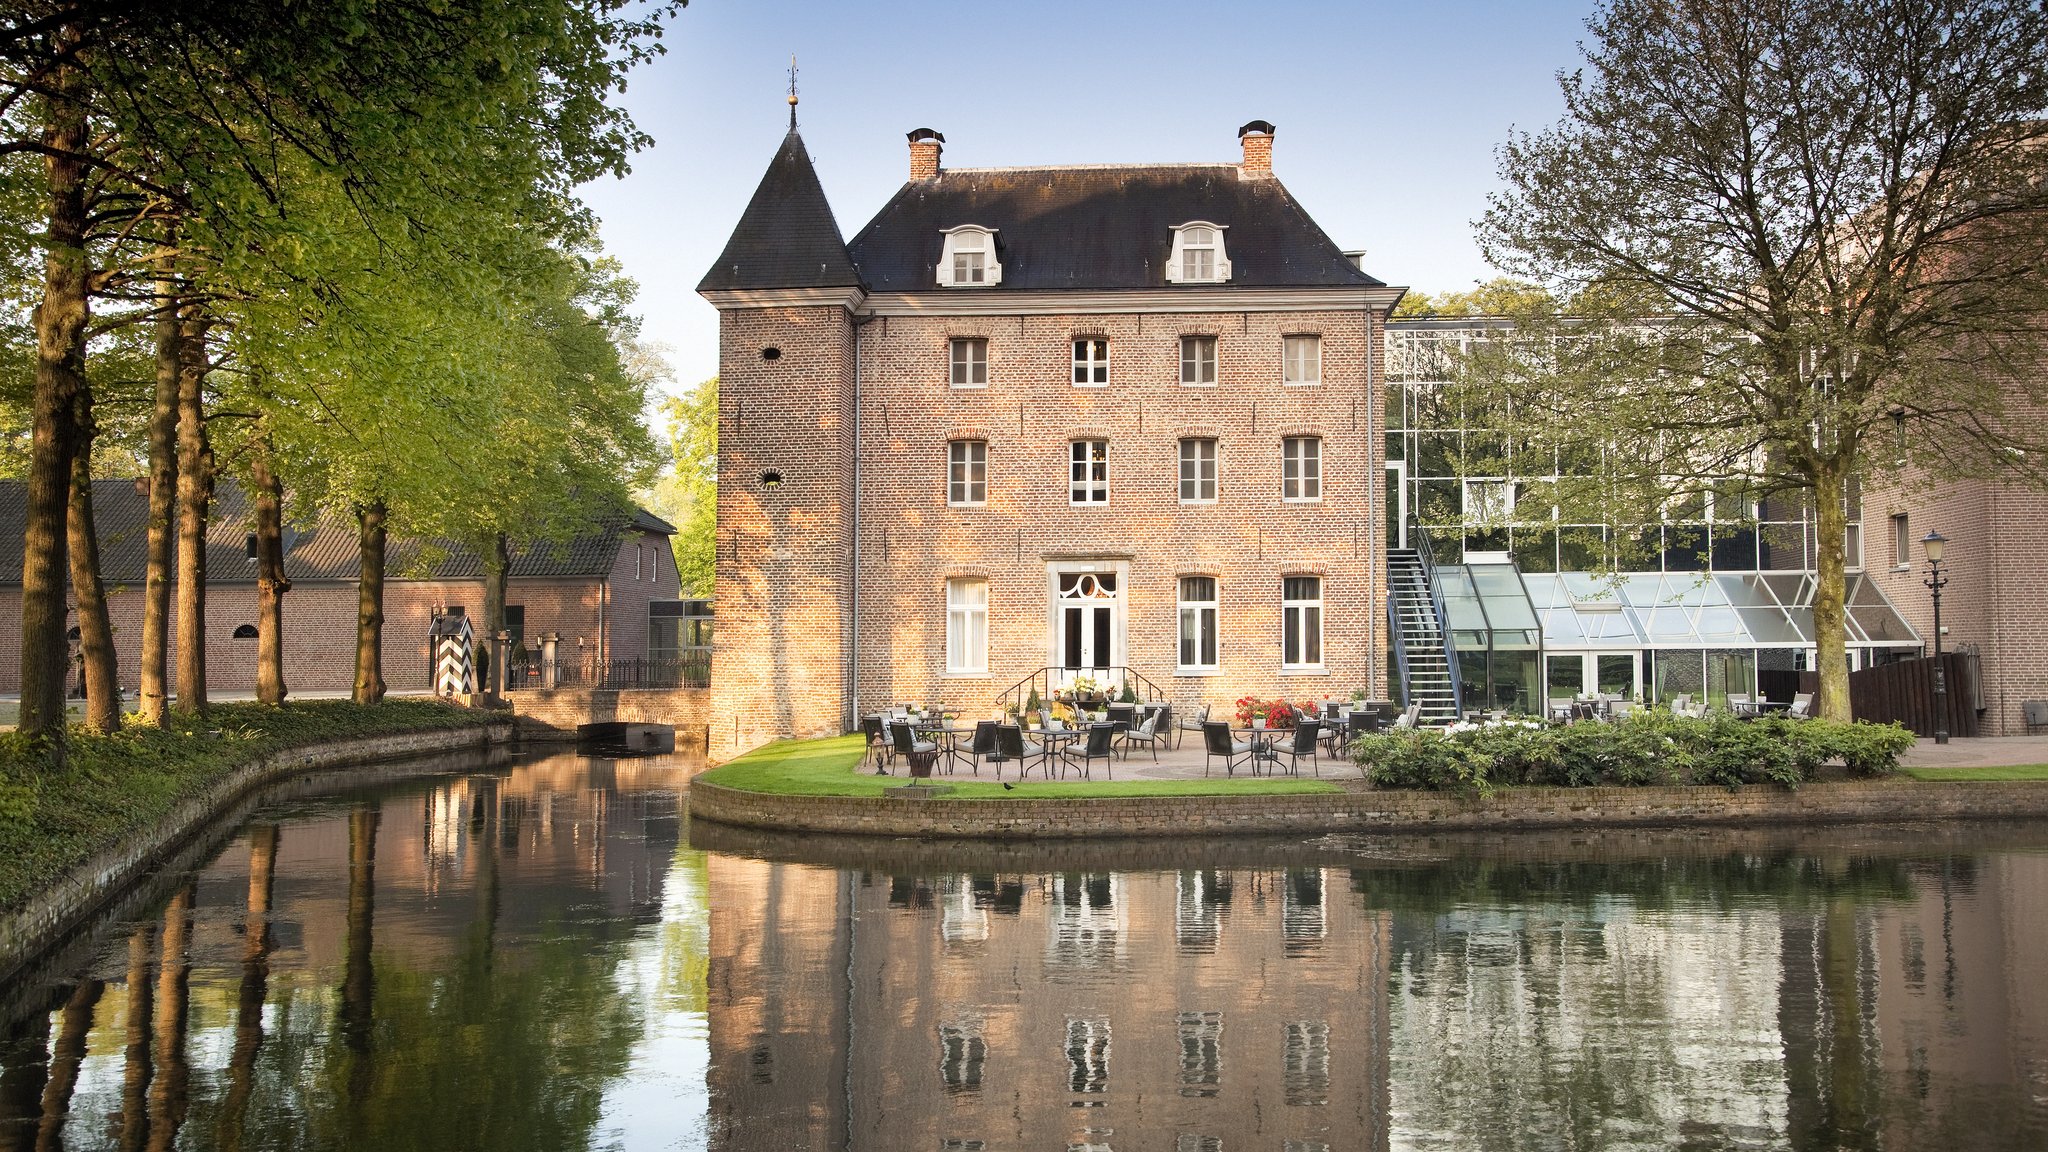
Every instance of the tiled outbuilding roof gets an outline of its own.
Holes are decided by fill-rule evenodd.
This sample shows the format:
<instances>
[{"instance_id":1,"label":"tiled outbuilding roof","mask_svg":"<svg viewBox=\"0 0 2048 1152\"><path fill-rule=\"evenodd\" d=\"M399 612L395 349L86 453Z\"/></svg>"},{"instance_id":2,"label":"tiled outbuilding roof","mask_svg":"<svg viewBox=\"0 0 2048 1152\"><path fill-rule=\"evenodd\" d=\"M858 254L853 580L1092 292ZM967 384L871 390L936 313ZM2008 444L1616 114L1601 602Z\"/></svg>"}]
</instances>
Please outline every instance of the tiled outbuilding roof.
<instances>
[{"instance_id":1,"label":"tiled outbuilding roof","mask_svg":"<svg viewBox=\"0 0 2048 1152\"><path fill-rule=\"evenodd\" d=\"M516 550L510 575L515 578L600 578L611 572L623 534L627 529L673 536L674 526L638 508L561 545L537 544ZM148 499L132 479L95 480L93 500L103 579L112 585L141 585L145 576ZM343 516L324 516L314 522L286 529L286 575L295 582L354 581L360 572L356 524ZM247 538L252 529L251 508L244 492L232 481L223 480L216 486L213 520L208 529L207 569L210 584L254 581L254 565L247 555ZM394 579L481 579L483 565L473 550L456 542L392 536L387 545L387 574ZM0 585L20 585L26 513L24 483L0 480Z\"/></svg>"},{"instance_id":2,"label":"tiled outbuilding roof","mask_svg":"<svg viewBox=\"0 0 2048 1152\"><path fill-rule=\"evenodd\" d=\"M1222 225L1233 287L1381 286L1382 282L1361 271L1306 213L1276 178L1243 176L1233 164L944 169L935 179L908 181L847 246L867 289L877 292L993 292L1164 287L1174 227L1196 220ZM935 282L945 229L974 224L996 230L1002 282L988 288L948 289Z\"/></svg>"},{"instance_id":3,"label":"tiled outbuilding roof","mask_svg":"<svg viewBox=\"0 0 2048 1152\"><path fill-rule=\"evenodd\" d=\"M756 289L857 287L860 281L800 135L793 127L785 138L716 263L697 286L700 292Z\"/></svg>"}]
</instances>

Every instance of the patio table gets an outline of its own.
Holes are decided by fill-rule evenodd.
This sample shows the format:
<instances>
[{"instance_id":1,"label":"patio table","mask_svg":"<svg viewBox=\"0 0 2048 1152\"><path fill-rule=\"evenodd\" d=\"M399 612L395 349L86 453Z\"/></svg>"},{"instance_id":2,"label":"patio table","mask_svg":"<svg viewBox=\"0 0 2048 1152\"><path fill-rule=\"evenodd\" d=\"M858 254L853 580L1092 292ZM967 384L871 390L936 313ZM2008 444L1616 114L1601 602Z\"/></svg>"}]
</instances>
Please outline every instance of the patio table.
<instances>
[{"instance_id":1,"label":"patio table","mask_svg":"<svg viewBox=\"0 0 2048 1152\"><path fill-rule=\"evenodd\" d=\"M957 742L961 736L973 736L973 729L954 726L951 720L921 722L913 726L914 732L931 738L941 746L941 752L947 763L947 773L953 774L961 757Z\"/></svg>"},{"instance_id":2,"label":"patio table","mask_svg":"<svg viewBox=\"0 0 2048 1152\"><path fill-rule=\"evenodd\" d=\"M1252 766L1254 775L1258 775L1260 762L1272 763L1276 761L1273 749L1277 737L1291 734L1291 729L1257 728L1247 726L1231 728L1233 735L1240 736L1252 745L1253 753Z\"/></svg>"}]
</instances>

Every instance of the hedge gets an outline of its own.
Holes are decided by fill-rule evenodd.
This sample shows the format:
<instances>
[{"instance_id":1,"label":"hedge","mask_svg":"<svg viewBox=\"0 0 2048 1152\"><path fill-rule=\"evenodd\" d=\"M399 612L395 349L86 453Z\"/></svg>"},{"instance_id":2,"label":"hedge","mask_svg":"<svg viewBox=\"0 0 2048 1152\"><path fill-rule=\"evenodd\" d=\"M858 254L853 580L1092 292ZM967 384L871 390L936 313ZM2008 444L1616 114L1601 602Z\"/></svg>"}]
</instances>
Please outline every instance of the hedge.
<instances>
[{"instance_id":1,"label":"hedge","mask_svg":"<svg viewBox=\"0 0 2048 1152\"><path fill-rule=\"evenodd\" d=\"M1612 722L1584 721L1561 725L1526 720L1369 734L1354 742L1352 754L1367 779L1379 787L1430 790L1488 790L1515 785L1581 787L1692 784L1738 785L1770 782L1791 788L1814 778L1824 765L1840 763L1853 775L1877 778L1897 770L1899 757L1914 745L1915 735L1897 724L1843 723L1817 719L1799 720L1770 716L1744 720L1723 712L1698 719L1647 711Z\"/></svg>"}]
</instances>

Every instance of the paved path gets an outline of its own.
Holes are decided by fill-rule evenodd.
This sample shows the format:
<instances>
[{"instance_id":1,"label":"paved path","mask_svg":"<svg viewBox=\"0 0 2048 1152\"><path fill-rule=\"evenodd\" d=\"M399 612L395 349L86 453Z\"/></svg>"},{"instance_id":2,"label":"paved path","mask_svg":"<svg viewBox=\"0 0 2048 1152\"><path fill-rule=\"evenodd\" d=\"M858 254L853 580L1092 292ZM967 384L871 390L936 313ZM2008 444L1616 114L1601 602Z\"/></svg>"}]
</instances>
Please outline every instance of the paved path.
<instances>
[{"instance_id":1,"label":"paved path","mask_svg":"<svg viewBox=\"0 0 2048 1152\"><path fill-rule=\"evenodd\" d=\"M1947 745L1938 745L1924 737L1902 759L1903 764L1919 767L1968 767L2048 764L2048 735L2027 736L1955 738Z\"/></svg>"}]
</instances>

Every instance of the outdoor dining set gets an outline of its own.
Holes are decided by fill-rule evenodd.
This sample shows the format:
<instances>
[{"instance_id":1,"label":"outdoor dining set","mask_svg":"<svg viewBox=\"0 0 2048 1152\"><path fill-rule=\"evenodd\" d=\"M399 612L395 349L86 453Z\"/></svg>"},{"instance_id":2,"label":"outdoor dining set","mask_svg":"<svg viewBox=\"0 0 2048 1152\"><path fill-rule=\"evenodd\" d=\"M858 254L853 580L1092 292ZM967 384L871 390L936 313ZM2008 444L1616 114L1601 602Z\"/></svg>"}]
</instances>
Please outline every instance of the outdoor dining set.
<instances>
[{"instance_id":1,"label":"outdoor dining set","mask_svg":"<svg viewBox=\"0 0 2048 1152\"><path fill-rule=\"evenodd\" d=\"M1594 720L1618 720L1645 706L1618 694L1601 694L1590 697L1568 698L1551 698L1548 703L1548 717L1555 721ZM1812 715L1813 693L1797 692L1791 701L1775 701L1732 692L1726 695L1727 711L1738 718L1751 719L1774 714L1804 720ZM1691 694L1679 694L1670 698L1669 705L1673 714L1697 719L1705 716L1709 707L1705 700L1696 702Z\"/></svg>"},{"instance_id":2,"label":"outdoor dining set","mask_svg":"<svg viewBox=\"0 0 2048 1152\"><path fill-rule=\"evenodd\" d=\"M1254 775L1277 773L1298 774L1304 766L1319 776L1322 757L1341 758L1349 741L1366 732L1415 726L1419 708L1395 713L1391 704L1324 702L1318 716L1304 716L1291 727L1237 724L1212 717L1212 705L1201 705L1183 717L1163 703L1109 703L1098 718L1069 723L1046 708L1031 714L963 723L956 714L903 707L862 717L867 761L877 774L888 774L900 761L911 776L952 775L964 768L977 777L985 764L999 781L1006 766L1014 765L1017 779L1026 778L1035 766L1045 780L1075 774L1089 780L1098 768L1112 781L1116 764L1141 751L1157 762L1161 746L1176 750L1189 733L1199 737L1204 753L1203 775L1209 775L1219 760L1227 776L1242 768Z\"/></svg>"}]
</instances>

